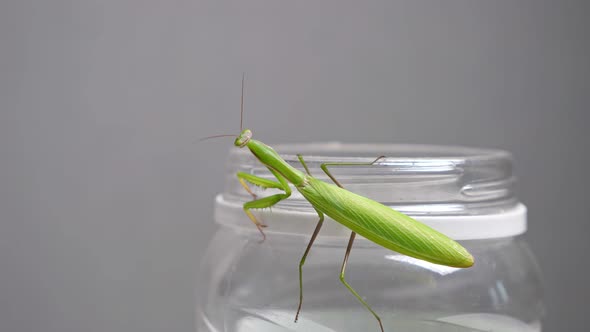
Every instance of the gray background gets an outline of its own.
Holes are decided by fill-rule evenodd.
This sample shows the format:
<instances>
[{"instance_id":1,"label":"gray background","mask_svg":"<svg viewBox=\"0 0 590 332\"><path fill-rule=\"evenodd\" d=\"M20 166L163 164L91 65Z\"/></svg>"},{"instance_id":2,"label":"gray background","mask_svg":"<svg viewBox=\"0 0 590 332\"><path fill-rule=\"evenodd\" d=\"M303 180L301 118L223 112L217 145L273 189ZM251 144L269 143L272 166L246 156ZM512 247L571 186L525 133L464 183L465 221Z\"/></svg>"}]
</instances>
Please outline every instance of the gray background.
<instances>
[{"instance_id":1,"label":"gray background","mask_svg":"<svg viewBox=\"0 0 590 332\"><path fill-rule=\"evenodd\" d=\"M197 137L237 131L241 72L248 72L246 124L266 143L315 141L437 143L503 148L515 154L520 198L531 209L528 238L545 274L547 306L546 331L582 331L587 326L589 285L588 151L590 52L588 39L590 8L588 1L493 0L369 1L173 1L3 0L0 4L0 330L4 332L193 331L194 283L198 262L215 227L212 221L212 199L222 186L224 161L231 139L194 144Z\"/></svg>"}]
</instances>

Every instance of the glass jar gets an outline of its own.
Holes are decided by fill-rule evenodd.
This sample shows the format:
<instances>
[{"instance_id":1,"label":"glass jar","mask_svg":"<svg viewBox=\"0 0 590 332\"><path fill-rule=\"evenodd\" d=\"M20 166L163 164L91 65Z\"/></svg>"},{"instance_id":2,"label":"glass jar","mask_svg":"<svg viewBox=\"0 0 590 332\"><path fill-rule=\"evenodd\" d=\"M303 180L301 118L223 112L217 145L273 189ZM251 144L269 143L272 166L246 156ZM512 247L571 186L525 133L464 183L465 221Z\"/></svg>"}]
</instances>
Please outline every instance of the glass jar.
<instances>
[{"instance_id":1,"label":"glass jar","mask_svg":"<svg viewBox=\"0 0 590 332\"><path fill-rule=\"evenodd\" d=\"M382 319L385 331L495 331L541 331L542 293L539 270L523 236L526 229L526 208L515 198L511 156L505 151L443 146L323 143L319 144L282 145L274 147L288 163L304 171L295 154L302 153L313 177L330 182L319 166L325 162L369 162L381 155L387 156L371 166L334 166L329 169L346 189L375 200L409 215L455 239L471 252L475 259L474 267L463 269L434 264L399 254L357 236L347 266L346 279ZM265 224L266 239L263 243L261 235L242 210L242 203L253 199L241 186L234 174L239 171L270 179L271 173L245 149L235 149L230 152L224 191L215 200L215 220L219 226L202 261L197 292L197 332L355 331L380 331L377 321L340 282L339 275L350 231L327 217L303 268L303 304L298 323L294 323L299 297L298 265L318 219L310 204L295 190L290 198L268 209L254 211ZM253 188L260 198L277 192L273 189Z\"/></svg>"}]
</instances>

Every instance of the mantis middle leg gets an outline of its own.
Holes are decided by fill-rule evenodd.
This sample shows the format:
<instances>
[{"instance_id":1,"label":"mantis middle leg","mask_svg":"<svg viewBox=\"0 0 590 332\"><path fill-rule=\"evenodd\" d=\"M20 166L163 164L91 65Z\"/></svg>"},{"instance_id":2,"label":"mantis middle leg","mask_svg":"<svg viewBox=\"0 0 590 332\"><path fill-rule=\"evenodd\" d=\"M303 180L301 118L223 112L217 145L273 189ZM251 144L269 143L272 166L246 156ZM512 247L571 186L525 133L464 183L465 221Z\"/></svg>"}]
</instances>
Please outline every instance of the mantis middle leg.
<instances>
[{"instance_id":1,"label":"mantis middle leg","mask_svg":"<svg viewBox=\"0 0 590 332\"><path fill-rule=\"evenodd\" d=\"M324 216L322 212L321 212L316 209L316 211L319 217L319 220L312 235L310 240L302 257L299 264L299 291L300 289L299 298L299 302L297 311L296 316L294 321L297 322L301 310L303 299L303 284L302 280L303 272L302 274L303 265L305 264L306 258L320 230L322 226L324 220ZM297 155L299 160L305 169L308 175L311 175L307 166L301 155Z\"/></svg>"},{"instance_id":2,"label":"mantis middle leg","mask_svg":"<svg viewBox=\"0 0 590 332\"><path fill-rule=\"evenodd\" d=\"M355 232L351 232L348 244L346 250L339 277L341 281L344 285L357 299L362 305L368 309L377 320L380 326L381 332L384 332L384 330L381 319L377 314L359 294L348 283L345 278L345 272L348 260L353 244L356 234ZM381 156L369 163L325 163L321 165L321 168L335 184L342 188L343 187L334 177L329 171L327 167L332 165L345 166L353 166L372 165L376 162L385 156Z\"/></svg>"}]
</instances>

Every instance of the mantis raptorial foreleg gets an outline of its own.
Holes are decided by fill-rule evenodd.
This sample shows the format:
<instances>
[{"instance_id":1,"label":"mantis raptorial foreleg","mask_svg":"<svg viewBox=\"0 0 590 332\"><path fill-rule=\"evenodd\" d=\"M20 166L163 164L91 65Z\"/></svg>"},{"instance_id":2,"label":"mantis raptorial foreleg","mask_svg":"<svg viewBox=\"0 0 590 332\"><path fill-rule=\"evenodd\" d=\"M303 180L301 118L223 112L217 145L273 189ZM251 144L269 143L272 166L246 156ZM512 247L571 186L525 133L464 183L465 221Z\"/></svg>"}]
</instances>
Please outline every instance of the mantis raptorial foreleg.
<instances>
[{"instance_id":1,"label":"mantis raptorial foreleg","mask_svg":"<svg viewBox=\"0 0 590 332\"><path fill-rule=\"evenodd\" d=\"M357 299L362 305L368 309L377 320L380 326L382 332L384 331L381 319L377 314L359 294L348 283L345 279L345 272L348 260L353 244L356 234L355 232L351 232L348 244L346 250L342 265L339 278L344 285ZM332 165L343 166L353 166L372 165L376 162L385 156L380 156L373 161L369 163L325 163L321 164L321 169L325 172L332 181L340 187L343 188L343 187L335 178L329 171L327 167Z\"/></svg>"},{"instance_id":2,"label":"mantis raptorial foreleg","mask_svg":"<svg viewBox=\"0 0 590 332\"><path fill-rule=\"evenodd\" d=\"M279 182L274 181L263 178L250 174L242 172L237 172L237 176L241 184L249 194L256 198L257 196L249 187L247 183L248 182L257 186L268 188L284 189L284 186Z\"/></svg>"},{"instance_id":3,"label":"mantis raptorial foreleg","mask_svg":"<svg viewBox=\"0 0 590 332\"><path fill-rule=\"evenodd\" d=\"M240 182L247 192L251 194L254 198L258 197L252 191L247 184L246 181L258 186L265 188L274 188L284 190L286 193L268 196L263 198L250 201L243 204L243 210L249 218L252 221L263 236L263 242L266 238L266 236L262 229L265 225L259 221L257 219L249 209L258 209L269 208L281 201L287 198L291 195L291 190L285 179L275 171L269 168L271 172L279 182L277 182L242 172L238 172L237 176Z\"/></svg>"}]
</instances>

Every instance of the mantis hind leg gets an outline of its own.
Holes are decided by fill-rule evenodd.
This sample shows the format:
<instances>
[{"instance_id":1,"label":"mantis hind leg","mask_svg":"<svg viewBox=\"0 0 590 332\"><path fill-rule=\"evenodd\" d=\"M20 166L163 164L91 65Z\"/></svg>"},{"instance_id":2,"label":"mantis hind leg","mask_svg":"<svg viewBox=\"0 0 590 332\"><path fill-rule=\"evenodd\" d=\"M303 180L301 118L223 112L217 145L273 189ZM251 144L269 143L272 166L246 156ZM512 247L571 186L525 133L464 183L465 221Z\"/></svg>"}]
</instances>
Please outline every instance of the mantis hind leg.
<instances>
[{"instance_id":1,"label":"mantis hind leg","mask_svg":"<svg viewBox=\"0 0 590 332\"><path fill-rule=\"evenodd\" d=\"M361 296L348 283L345 278L345 272L349 257L353 244L356 234L355 232L351 232L341 269L339 278L344 285L357 299L376 319L378 321L381 331L384 332L384 330L381 319L377 314ZM369 163L322 163L321 168L335 184L342 188L343 187L335 178L329 171L327 167L332 165L337 166L353 166L372 165L376 162L385 156L380 156L373 161Z\"/></svg>"},{"instance_id":2,"label":"mantis hind leg","mask_svg":"<svg viewBox=\"0 0 590 332\"><path fill-rule=\"evenodd\" d=\"M361 296L351 287L345 279L345 271L348 260L352 247L356 234L355 232L351 232L351 236L350 236L345 255L341 269L339 278L344 285L357 299L361 304L371 312L378 322L381 330L381 332L384 332L384 330L381 319L373 309L369 306L367 302L363 300Z\"/></svg>"}]
</instances>

